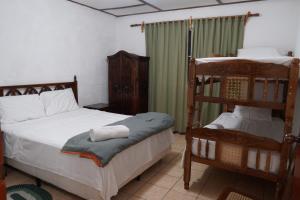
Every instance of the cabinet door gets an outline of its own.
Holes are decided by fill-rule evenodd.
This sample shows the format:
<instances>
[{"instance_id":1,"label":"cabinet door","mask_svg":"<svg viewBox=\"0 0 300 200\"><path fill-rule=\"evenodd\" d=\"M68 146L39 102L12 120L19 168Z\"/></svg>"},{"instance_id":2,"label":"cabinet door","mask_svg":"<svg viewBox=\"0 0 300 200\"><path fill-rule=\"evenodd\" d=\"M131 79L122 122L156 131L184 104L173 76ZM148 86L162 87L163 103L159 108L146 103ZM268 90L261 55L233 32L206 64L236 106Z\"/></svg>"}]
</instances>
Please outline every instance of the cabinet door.
<instances>
[{"instance_id":1,"label":"cabinet door","mask_svg":"<svg viewBox=\"0 0 300 200\"><path fill-rule=\"evenodd\" d=\"M148 82L149 72L148 61L144 61L139 63L138 78L138 90L139 94L138 101L139 102L138 105L139 105L138 110L139 113L143 113L148 112L148 94L149 80Z\"/></svg>"},{"instance_id":2,"label":"cabinet door","mask_svg":"<svg viewBox=\"0 0 300 200\"><path fill-rule=\"evenodd\" d=\"M135 77L134 72L135 74L135 61L128 56L127 55L123 55L122 58L121 76L122 82L122 110L124 114L128 114L132 115L135 114L134 111L134 95L135 97L134 90L134 86L133 81Z\"/></svg>"},{"instance_id":3,"label":"cabinet door","mask_svg":"<svg viewBox=\"0 0 300 200\"><path fill-rule=\"evenodd\" d=\"M123 112L121 103L122 101L122 90L121 73L121 56L117 56L119 57L110 58L109 61L109 69L108 67L109 75L108 79L109 81L109 108L110 112L121 113Z\"/></svg>"}]
</instances>

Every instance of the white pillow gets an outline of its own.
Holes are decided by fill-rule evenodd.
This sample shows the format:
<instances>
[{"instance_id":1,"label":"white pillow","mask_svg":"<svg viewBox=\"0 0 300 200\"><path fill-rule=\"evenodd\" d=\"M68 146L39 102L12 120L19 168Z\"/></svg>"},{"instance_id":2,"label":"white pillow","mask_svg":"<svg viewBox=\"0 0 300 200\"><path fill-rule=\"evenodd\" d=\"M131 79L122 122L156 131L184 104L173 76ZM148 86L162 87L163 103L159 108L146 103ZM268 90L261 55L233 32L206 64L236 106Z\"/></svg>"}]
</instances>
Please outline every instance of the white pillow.
<instances>
[{"instance_id":1,"label":"white pillow","mask_svg":"<svg viewBox=\"0 0 300 200\"><path fill-rule=\"evenodd\" d=\"M252 107L240 106L235 106L235 108L233 114L235 116L241 118L253 120L259 120L272 121L272 111L271 109L261 108Z\"/></svg>"},{"instance_id":2,"label":"white pillow","mask_svg":"<svg viewBox=\"0 0 300 200\"><path fill-rule=\"evenodd\" d=\"M41 101L43 102L45 109L47 117L48 116L56 114L75 110L79 109L79 107L75 99L73 92L71 88L67 88L69 89L50 91L41 93L40 95Z\"/></svg>"},{"instance_id":3,"label":"white pillow","mask_svg":"<svg viewBox=\"0 0 300 200\"><path fill-rule=\"evenodd\" d=\"M274 48L268 47L258 47L254 48L250 48L240 49L238 51L238 57L260 58L273 57L281 57L281 56L278 51Z\"/></svg>"},{"instance_id":4,"label":"white pillow","mask_svg":"<svg viewBox=\"0 0 300 200\"><path fill-rule=\"evenodd\" d=\"M33 94L35 95L30 95L10 96L0 97L0 115L1 123L12 123L24 121L32 119L35 119L40 118L45 116L44 106L43 105L38 94Z\"/></svg>"}]
</instances>

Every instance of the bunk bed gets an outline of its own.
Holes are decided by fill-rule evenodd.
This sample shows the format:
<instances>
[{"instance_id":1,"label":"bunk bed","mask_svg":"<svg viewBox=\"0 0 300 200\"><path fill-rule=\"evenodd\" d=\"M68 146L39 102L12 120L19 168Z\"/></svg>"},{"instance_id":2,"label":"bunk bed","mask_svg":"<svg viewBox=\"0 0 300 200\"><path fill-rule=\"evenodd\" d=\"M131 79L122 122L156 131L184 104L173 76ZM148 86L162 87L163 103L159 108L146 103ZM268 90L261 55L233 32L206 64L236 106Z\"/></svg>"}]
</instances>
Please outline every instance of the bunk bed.
<instances>
[{"instance_id":1,"label":"bunk bed","mask_svg":"<svg viewBox=\"0 0 300 200\"><path fill-rule=\"evenodd\" d=\"M276 183L276 198L280 195L281 187L285 180L287 172L289 155L292 147L291 143L285 138L292 134L292 128L299 69L299 60L290 57L272 58L246 59L233 57L231 58L220 58L192 59L189 66L188 99L188 125L186 135L186 149L184 159L184 185L185 189L189 189L189 185L191 173L191 162L197 162L223 169L265 179ZM217 119L207 126L201 125L201 111L204 103L209 103L220 104L223 112ZM252 119L244 119L237 117L237 113L241 113L247 110L255 111L255 108L259 116L252 116ZM215 95L214 89L219 89L218 95ZM259 117L268 118L260 121ZM270 117L265 117L269 111ZM240 126L241 122L245 126Z\"/></svg>"}]
</instances>

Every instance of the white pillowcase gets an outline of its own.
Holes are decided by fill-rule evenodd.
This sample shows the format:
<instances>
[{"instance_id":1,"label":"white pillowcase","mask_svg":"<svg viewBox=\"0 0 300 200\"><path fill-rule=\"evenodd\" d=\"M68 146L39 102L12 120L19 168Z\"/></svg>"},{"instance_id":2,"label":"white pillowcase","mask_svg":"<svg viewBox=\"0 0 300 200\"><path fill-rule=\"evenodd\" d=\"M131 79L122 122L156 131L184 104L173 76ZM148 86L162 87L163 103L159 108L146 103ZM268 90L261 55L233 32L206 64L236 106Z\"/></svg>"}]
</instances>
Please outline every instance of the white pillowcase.
<instances>
[{"instance_id":1,"label":"white pillowcase","mask_svg":"<svg viewBox=\"0 0 300 200\"><path fill-rule=\"evenodd\" d=\"M73 92L71 88L67 88L69 89L50 91L41 93L40 95L41 101L43 102L45 109L47 117L48 116L56 114L75 110L79 109L79 107L75 99Z\"/></svg>"},{"instance_id":2,"label":"white pillowcase","mask_svg":"<svg viewBox=\"0 0 300 200\"><path fill-rule=\"evenodd\" d=\"M253 120L259 120L272 121L272 111L271 109L261 108L252 107L240 106L235 106L235 108L233 114L235 116L241 118Z\"/></svg>"},{"instance_id":3,"label":"white pillowcase","mask_svg":"<svg viewBox=\"0 0 300 200\"><path fill-rule=\"evenodd\" d=\"M254 48L250 48L240 49L238 51L238 57L259 58L277 57L281 57L281 56L278 51L274 48L268 47L258 47Z\"/></svg>"},{"instance_id":4,"label":"white pillowcase","mask_svg":"<svg viewBox=\"0 0 300 200\"><path fill-rule=\"evenodd\" d=\"M30 95L10 96L0 97L0 115L1 123L12 123L24 121L34 119L40 118L45 116L44 106L43 105L38 94L33 94L35 95Z\"/></svg>"}]
</instances>

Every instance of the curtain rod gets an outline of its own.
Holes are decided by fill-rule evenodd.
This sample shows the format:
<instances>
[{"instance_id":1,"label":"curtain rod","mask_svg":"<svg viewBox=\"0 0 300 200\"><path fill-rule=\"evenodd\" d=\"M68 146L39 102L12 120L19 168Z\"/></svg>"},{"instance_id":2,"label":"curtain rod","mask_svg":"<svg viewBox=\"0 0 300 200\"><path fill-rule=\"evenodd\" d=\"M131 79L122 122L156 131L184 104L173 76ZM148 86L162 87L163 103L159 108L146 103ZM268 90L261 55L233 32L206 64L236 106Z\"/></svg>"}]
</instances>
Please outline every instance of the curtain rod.
<instances>
[{"instance_id":1,"label":"curtain rod","mask_svg":"<svg viewBox=\"0 0 300 200\"><path fill-rule=\"evenodd\" d=\"M260 15L260 13L253 13L249 12L245 15L241 15L225 16L212 17L202 18L196 18L192 20L207 19L223 18L238 17L246 16L245 23L247 22L248 18L253 17L259 17ZM164 21L148 23L144 23L144 21L140 24L131 24L130 27L139 27L141 26L142 28L142 32L144 28L144 25L148 24L161 23L175 22L186 21L184 20L174 20L172 21ZM190 21L192 18L191 16Z\"/></svg>"}]
</instances>

